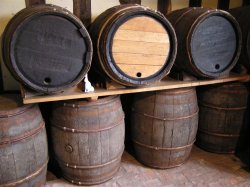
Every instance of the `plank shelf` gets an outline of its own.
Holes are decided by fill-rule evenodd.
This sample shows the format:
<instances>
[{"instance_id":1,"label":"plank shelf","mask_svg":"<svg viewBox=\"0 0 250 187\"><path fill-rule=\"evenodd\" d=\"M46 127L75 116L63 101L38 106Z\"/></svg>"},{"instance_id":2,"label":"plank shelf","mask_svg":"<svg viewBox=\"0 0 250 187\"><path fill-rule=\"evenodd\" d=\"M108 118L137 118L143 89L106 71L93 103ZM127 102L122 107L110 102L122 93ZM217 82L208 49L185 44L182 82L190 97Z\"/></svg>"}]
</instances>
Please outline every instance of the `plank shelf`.
<instances>
[{"instance_id":1,"label":"plank shelf","mask_svg":"<svg viewBox=\"0 0 250 187\"><path fill-rule=\"evenodd\" d=\"M120 88L109 90L102 88L95 88L95 92L85 93L82 91L80 85L69 89L62 93L51 95L46 95L34 92L22 86L21 85L21 90L23 99L23 103L26 104L46 102L65 100L85 98L94 98L103 96L134 93L143 92L163 90L179 88L199 86L206 85L222 83L237 81L242 81L246 82L250 81L250 75L229 74L230 76L222 78L206 80L193 80L183 81L171 79L165 79L152 85L134 88Z\"/></svg>"}]
</instances>

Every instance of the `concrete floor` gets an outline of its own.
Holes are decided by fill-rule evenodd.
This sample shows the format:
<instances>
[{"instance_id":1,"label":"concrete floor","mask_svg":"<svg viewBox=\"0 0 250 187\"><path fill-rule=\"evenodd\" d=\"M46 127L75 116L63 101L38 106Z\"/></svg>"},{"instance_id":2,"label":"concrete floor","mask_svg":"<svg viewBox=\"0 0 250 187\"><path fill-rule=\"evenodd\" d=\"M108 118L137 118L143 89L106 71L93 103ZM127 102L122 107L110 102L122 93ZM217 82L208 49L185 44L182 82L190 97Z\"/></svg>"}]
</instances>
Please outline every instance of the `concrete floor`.
<instances>
[{"instance_id":1,"label":"concrete floor","mask_svg":"<svg viewBox=\"0 0 250 187\"><path fill-rule=\"evenodd\" d=\"M227 187L231 186L250 187L250 173L247 168L236 156L232 155L215 154L206 152L195 146L194 145L190 159L183 165L179 167L165 170L152 169L144 166L134 159L135 158L128 153L124 151L121 167L119 171L112 180L97 186L104 187L167 187L177 186L178 187L189 186L206 187L204 186L215 187ZM48 171L48 182L46 183L46 187L70 187L75 186L70 184L63 179L57 179Z\"/></svg>"}]
</instances>

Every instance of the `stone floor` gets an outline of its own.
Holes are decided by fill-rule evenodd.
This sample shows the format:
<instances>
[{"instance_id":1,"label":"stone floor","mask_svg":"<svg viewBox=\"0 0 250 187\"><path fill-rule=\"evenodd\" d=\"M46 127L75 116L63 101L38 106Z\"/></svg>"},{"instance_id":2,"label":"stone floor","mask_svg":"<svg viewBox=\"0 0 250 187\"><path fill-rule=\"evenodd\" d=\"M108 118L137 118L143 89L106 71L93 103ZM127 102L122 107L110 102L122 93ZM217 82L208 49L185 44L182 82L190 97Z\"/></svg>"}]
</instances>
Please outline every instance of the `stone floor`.
<instances>
[{"instance_id":1,"label":"stone floor","mask_svg":"<svg viewBox=\"0 0 250 187\"><path fill-rule=\"evenodd\" d=\"M202 150L195 146L192 151L191 157L188 162L183 165L179 167L165 170L152 169L144 166L135 160L129 153L125 152L123 155L121 167L119 171L114 177L113 179L103 184L96 186L105 187L153 187L160 187L175 186L179 187L188 186L198 186L203 187L207 186L212 187L242 186L246 187L250 187L250 173L247 168L236 156L232 155L226 155L209 153ZM62 179L58 179L54 177L50 172L48 175L48 181L45 187L70 187L74 186Z\"/></svg>"}]
</instances>

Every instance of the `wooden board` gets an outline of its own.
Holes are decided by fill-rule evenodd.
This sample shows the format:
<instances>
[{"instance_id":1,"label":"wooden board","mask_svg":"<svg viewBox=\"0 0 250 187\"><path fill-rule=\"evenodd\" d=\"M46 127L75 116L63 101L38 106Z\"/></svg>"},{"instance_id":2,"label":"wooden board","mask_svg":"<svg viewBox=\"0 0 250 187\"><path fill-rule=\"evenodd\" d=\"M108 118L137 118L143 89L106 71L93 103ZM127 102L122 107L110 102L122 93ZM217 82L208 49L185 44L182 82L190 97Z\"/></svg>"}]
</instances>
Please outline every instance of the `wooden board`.
<instances>
[{"instance_id":1,"label":"wooden board","mask_svg":"<svg viewBox=\"0 0 250 187\"><path fill-rule=\"evenodd\" d=\"M113 40L112 51L113 57L115 61L117 66L126 74L134 78L145 78L150 76L158 72L162 68L166 61L168 57L170 49L169 48L169 37L167 32L165 28L159 22L152 18L145 16L141 16L139 17L135 17L130 19L120 26L114 36Z\"/></svg>"},{"instance_id":2,"label":"wooden board","mask_svg":"<svg viewBox=\"0 0 250 187\"><path fill-rule=\"evenodd\" d=\"M198 86L214 84L221 83L236 81L250 81L250 75L244 75L232 74L228 77L218 79L206 80L193 80L187 81L169 80L162 80L162 81L149 86L134 88L120 88L111 90L107 90L103 88L95 88L95 91L90 93L83 93L80 86L71 88L60 94L52 95L44 95L34 92L31 91L21 86L21 90L24 104L37 103L54 101L65 100L85 98L88 98L100 96L117 95L122 94L135 93L151 91L164 90L178 88Z\"/></svg>"}]
</instances>

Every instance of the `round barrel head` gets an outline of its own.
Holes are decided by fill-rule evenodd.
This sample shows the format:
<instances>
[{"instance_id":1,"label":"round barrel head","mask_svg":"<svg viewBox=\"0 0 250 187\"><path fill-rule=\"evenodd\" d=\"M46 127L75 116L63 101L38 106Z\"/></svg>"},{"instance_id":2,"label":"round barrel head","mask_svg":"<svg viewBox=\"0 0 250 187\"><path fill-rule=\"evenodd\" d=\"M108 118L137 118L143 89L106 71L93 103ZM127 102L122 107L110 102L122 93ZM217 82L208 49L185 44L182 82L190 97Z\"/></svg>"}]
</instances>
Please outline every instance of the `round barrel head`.
<instances>
[{"instance_id":1,"label":"round barrel head","mask_svg":"<svg viewBox=\"0 0 250 187\"><path fill-rule=\"evenodd\" d=\"M111 48L114 61L115 65L125 74L133 78L146 78L150 76L158 73L166 63L170 52L170 42L168 33L165 27L157 20L155 18L144 15L140 15L131 17L119 26L114 35Z\"/></svg>"},{"instance_id":2,"label":"round barrel head","mask_svg":"<svg viewBox=\"0 0 250 187\"><path fill-rule=\"evenodd\" d=\"M191 44L191 50L193 61L197 68L203 72L210 74L223 72L232 64L235 57L236 52L238 49L237 47L238 43L237 39L236 32L233 25L229 20L224 17L217 15L213 15L206 18L200 23L196 27L192 35Z\"/></svg>"},{"instance_id":3,"label":"round barrel head","mask_svg":"<svg viewBox=\"0 0 250 187\"><path fill-rule=\"evenodd\" d=\"M79 27L71 20L58 14L49 13L45 14L41 13L40 14L31 16L23 21L16 30L13 36L11 46L11 61L15 65L14 69L18 69L19 75L23 77L32 83L41 87L46 87L50 88L63 86L71 83L79 75L85 64L87 49L85 41L79 30Z\"/></svg>"}]
</instances>

